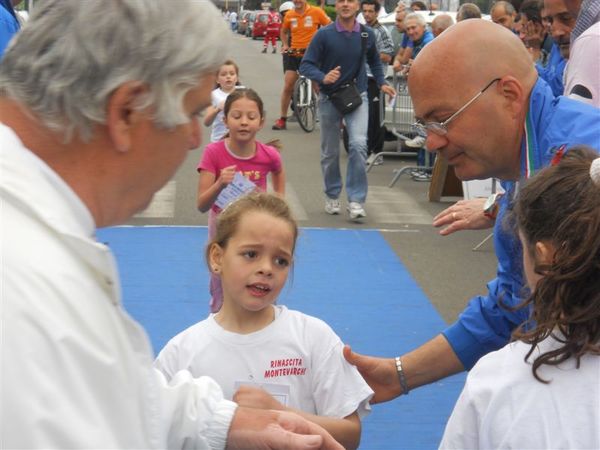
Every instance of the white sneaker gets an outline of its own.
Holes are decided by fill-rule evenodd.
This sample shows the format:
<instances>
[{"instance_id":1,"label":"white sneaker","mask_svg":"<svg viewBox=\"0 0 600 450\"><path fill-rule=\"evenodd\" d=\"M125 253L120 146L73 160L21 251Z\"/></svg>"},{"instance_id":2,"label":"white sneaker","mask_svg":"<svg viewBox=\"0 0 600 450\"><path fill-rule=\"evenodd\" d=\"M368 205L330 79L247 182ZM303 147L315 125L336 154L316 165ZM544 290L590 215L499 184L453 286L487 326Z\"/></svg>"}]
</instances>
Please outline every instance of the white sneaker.
<instances>
[{"instance_id":1,"label":"white sneaker","mask_svg":"<svg viewBox=\"0 0 600 450\"><path fill-rule=\"evenodd\" d=\"M405 146L412 148L423 148L425 145L426 140L425 138L420 136L416 136L415 138L407 140L404 142Z\"/></svg>"},{"instance_id":2,"label":"white sneaker","mask_svg":"<svg viewBox=\"0 0 600 450\"><path fill-rule=\"evenodd\" d=\"M348 212L351 219L357 219L366 217L366 213L364 209L360 203L356 202L350 202L347 207Z\"/></svg>"},{"instance_id":3,"label":"white sneaker","mask_svg":"<svg viewBox=\"0 0 600 450\"><path fill-rule=\"evenodd\" d=\"M335 199L327 198L325 204L325 210L327 213L331 215L335 215L340 213L341 207L339 199Z\"/></svg>"}]
</instances>

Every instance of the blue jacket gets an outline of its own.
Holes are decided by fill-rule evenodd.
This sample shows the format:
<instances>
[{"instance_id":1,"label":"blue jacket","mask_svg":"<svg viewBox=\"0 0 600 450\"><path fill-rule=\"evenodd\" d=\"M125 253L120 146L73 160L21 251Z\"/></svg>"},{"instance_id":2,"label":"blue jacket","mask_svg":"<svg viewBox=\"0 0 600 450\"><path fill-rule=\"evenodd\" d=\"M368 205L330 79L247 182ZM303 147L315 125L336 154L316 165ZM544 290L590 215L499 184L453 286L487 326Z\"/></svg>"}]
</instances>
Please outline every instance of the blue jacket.
<instances>
[{"instance_id":1,"label":"blue jacket","mask_svg":"<svg viewBox=\"0 0 600 450\"><path fill-rule=\"evenodd\" d=\"M523 298L525 283L522 274L522 252L518 237L509 228L504 220L514 194L516 182L502 182L507 193L500 200L500 206L494 229L494 237L495 249L498 260L497 277L488 283L488 295L473 297L456 322L447 329L443 333L465 368L470 369L480 357L507 344L514 329L528 318L529 314L527 310L512 312L500 307L499 301L511 306L519 304ZM556 151L563 146L567 148L577 144L586 144L600 151L600 109L586 104L563 97L555 98L549 86L542 79L538 79L531 94L527 117L528 133L523 139L521 150L521 178L531 176L531 172L548 165Z\"/></svg>"},{"instance_id":2,"label":"blue jacket","mask_svg":"<svg viewBox=\"0 0 600 450\"><path fill-rule=\"evenodd\" d=\"M0 0L0 58L1 58L9 42L19 29L19 24L14 11L11 6L9 0Z\"/></svg>"},{"instance_id":3,"label":"blue jacket","mask_svg":"<svg viewBox=\"0 0 600 450\"><path fill-rule=\"evenodd\" d=\"M563 78L563 74L566 64L566 60L562 57L558 46L554 43L550 52L547 65L545 67L538 63L535 64L536 69L540 77L546 81L551 88L554 95L555 96L563 95L564 89Z\"/></svg>"},{"instance_id":4,"label":"blue jacket","mask_svg":"<svg viewBox=\"0 0 600 450\"><path fill-rule=\"evenodd\" d=\"M362 56L361 33L357 32L341 32L336 29L336 22L324 27L320 28L313 38L302 60L300 67L300 73L310 79L318 82L323 93L329 94L336 90L340 85L353 79L358 69L357 84L358 92L366 92L367 88L366 64L360 65ZM385 83L383 68L376 46L376 39L373 30L366 26L364 31L368 33L366 53L366 61L379 87ZM323 85L322 81L325 75L337 66L341 67L341 76L336 83Z\"/></svg>"}]
</instances>

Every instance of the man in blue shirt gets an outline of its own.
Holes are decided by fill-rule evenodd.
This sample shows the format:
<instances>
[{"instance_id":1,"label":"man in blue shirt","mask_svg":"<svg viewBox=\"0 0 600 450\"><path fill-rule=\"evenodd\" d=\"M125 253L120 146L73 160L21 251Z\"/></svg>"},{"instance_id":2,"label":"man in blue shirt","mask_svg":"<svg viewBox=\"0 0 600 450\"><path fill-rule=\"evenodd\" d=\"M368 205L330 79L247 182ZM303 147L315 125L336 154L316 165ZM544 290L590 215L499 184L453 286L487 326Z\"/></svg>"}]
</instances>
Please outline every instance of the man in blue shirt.
<instances>
[{"instance_id":1,"label":"man in blue shirt","mask_svg":"<svg viewBox=\"0 0 600 450\"><path fill-rule=\"evenodd\" d=\"M359 6L358 0L337 0L335 5L337 16L336 21L320 29L314 36L301 62L299 73L320 84L319 113L321 129L321 167L323 175L326 195L325 210L328 214L339 214L341 207L339 199L343 185L339 164L340 140L340 124L343 118L349 138L349 150L345 188L348 200L347 209L351 220L358 220L367 216L364 207L368 191L366 168L368 113L366 61L380 89L389 96L395 96L395 90L385 82L383 70L373 31L367 27L362 28L355 19ZM363 103L351 112L343 115L334 106L328 97L341 86L353 80L355 81ZM363 51L363 39L367 40Z\"/></svg>"},{"instance_id":2,"label":"man in blue shirt","mask_svg":"<svg viewBox=\"0 0 600 450\"><path fill-rule=\"evenodd\" d=\"M374 402L387 401L420 386L472 367L480 357L507 344L514 329L529 317L526 310L511 311L500 304L515 306L521 303L525 284L522 275L522 252L516 235L504 226L503 219L517 191L518 182L529 177L574 145L585 144L598 150L600 146L600 109L563 97L555 98L546 82L539 78L526 49L515 35L504 28L483 20L468 20L452 26L425 48L413 64L408 82L417 120L415 129L426 136L428 150L437 152L453 167L458 178L463 180L493 178L500 179L507 193L485 209L479 200L460 202L439 214L433 225L446 227L440 232L445 235L463 229L481 229L494 226L495 249L498 260L497 277L487 284L487 294L473 298L454 324L430 341L415 350L395 359L362 356L345 349L346 358L357 366L375 392ZM464 48L469 48L469 58L464 57Z\"/></svg>"}]
</instances>

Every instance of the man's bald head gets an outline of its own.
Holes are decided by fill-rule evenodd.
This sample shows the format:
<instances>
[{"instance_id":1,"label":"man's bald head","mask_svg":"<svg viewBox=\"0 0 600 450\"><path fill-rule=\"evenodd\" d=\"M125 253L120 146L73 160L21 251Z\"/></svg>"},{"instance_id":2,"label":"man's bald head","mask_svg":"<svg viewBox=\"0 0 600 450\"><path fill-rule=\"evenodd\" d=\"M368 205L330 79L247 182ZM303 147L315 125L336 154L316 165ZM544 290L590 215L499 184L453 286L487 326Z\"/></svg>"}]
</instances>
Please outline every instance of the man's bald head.
<instances>
[{"instance_id":1,"label":"man's bald head","mask_svg":"<svg viewBox=\"0 0 600 450\"><path fill-rule=\"evenodd\" d=\"M434 18L431 24L431 29L434 36L435 37L439 36L441 33L454 24L454 20L450 15L446 14L440 14Z\"/></svg>"},{"instance_id":2,"label":"man's bald head","mask_svg":"<svg viewBox=\"0 0 600 450\"><path fill-rule=\"evenodd\" d=\"M422 123L446 123L452 116L452 121L441 127L442 133L436 132L441 126L429 128L427 143L428 150L440 153L454 169L459 179L469 179L495 177L506 180L518 179L520 164L520 145L529 96L537 80L537 73L526 49L517 36L502 26L483 20L466 20L450 27L423 49L412 64L408 78L408 85L417 120ZM464 49L468 49L469 56L465 57Z\"/></svg>"},{"instance_id":3,"label":"man's bald head","mask_svg":"<svg viewBox=\"0 0 600 450\"><path fill-rule=\"evenodd\" d=\"M444 72L446 80L449 86L466 85L478 86L493 78L508 75L512 75L527 86L532 87L537 77L535 69L531 62L529 54L518 37L505 28L484 20L472 20L460 22L449 28L440 36L424 47L412 65L408 84L411 88L423 82L428 83L435 79L439 81L439 74ZM469 58L465 57L464 48L469 48Z\"/></svg>"}]
</instances>

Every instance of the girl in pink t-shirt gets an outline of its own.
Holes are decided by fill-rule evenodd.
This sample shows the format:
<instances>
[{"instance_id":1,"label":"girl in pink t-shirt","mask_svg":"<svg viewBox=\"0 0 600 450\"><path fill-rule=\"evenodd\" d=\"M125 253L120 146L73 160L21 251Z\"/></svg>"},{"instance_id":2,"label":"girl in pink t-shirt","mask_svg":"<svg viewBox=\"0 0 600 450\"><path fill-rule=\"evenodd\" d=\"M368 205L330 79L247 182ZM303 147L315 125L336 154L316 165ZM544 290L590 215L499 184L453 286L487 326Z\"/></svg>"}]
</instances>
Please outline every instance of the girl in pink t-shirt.
<instances>
[{"instance_id":1,"label":"girl in pink t-shirt","mask_svg":"<svg viewBox=\"0 0 600 450\"><path fill-rule=\"evenodd\" d=\"M228 97L223 109L225 123L229 130L229 135L222 140L206 146L198 165L199 179L197 205L199 210L203 212L209 211L208 232L209 230L209 241L214 237L217 214L221 211L214 203L222 190L233 180L235 173L239 172L256 185L258 190L266 191L268 174L270 173L273 190L283 197L285 186L285 176L279 152L275 148L257 141L256 134L264 125L264 109L262 100L253 89L235 89ZM210 288L211 297L210 304L211 313L218 312L222 304L222 291L220 278L211 273Z\"/></svg>"}]
</instances>

